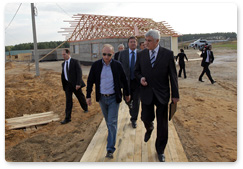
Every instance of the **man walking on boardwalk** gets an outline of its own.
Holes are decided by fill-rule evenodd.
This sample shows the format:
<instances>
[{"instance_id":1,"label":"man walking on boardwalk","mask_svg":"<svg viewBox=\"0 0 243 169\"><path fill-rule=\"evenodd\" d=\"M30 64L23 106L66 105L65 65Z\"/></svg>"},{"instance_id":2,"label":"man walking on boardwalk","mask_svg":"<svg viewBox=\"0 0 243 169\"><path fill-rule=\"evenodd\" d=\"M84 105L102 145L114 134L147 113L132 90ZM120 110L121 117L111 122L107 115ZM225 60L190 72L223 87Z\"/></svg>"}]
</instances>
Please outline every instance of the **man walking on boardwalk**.
<instances>
[{"instance_id":1,"label":"man walking on boardwalk","mask_svg":"<svg viewBox=\"0 0 243 169\"><path fill-rule=\"evenodd\" d=\"M132 124L132 127L135 128L137 127L137 123L136 122L137 120L140 103L139 90L140 83L137 80L134 75L135 61L136 63L137 53L137 38L133 36L131 36L130 38L129 36L128 43L129 49L124 50L120 52L119 56L119 60L121 63L125 72L128 81L129 91L130 89L131 98L130 102L126 102L129 108L129 112L131 117L130 120Z\"/></svg>"},{"instance_id":2,"label":"man walking on boardwalk","mask_svg":"<svg viewBox=\"0 0 243 169\"><path fill-rule=\"evenodd\" d=\"M135 67L135 75L141 84L140 97L141 97L142 107L141 118L143 122L146 129L144 140L146 143L150 138L151 134L154 128L153 123L156 114L157 124L157 136L155 145L158 156L159 162L165 162L165 157L164 152L168 139L168 104L170 97L170 86L171 88L172 101L176 104L179 100L179 96L177 75L176 70L174 59L173 52L169 50L159 46L160 36L159 31L155 30L149 30L145 35L145 43L147 48L138 53L137 57L137 61ZM156 112L154 112L154 108L156 105Z\"/></svg>"},{"instance_id":3,"label":"man walking on boardwalk","mask_svg":"<svg viewBox=\"0 0 243 169\"><path fill-rule=\"evenodd\" d=\"M121 85L123 86L124 90L126 101L129 102L130 98L127 81L126 76L122 67L121 63L111 58L114 54L114 50L113 46L109 44L105 44L102 51L103 58L93 63L93 64L90 70L87 82L87 91L86 100L89 107L91 104L91 94L94 83L96 87L96 101L99 102L101 109L105 119L108 130L107 147L106 146L107 151L106 158L113 158L113 154L116 149L115 147L117 131L117 127L118 113L119 105L122 100Z\"/></svg>"}]
</instances>

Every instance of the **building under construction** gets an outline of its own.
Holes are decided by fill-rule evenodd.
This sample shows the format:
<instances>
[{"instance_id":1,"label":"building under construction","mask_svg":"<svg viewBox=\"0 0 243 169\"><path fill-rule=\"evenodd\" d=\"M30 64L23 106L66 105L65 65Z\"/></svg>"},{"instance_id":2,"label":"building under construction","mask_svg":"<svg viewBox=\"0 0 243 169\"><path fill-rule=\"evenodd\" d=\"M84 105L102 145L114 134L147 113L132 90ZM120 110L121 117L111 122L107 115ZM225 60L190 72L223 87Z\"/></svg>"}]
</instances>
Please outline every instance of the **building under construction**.
<instances>
[{"instance_id":1,"label":"building under construction","mask_svg":"<svg viewBox=\"0 0 243 169\"><path fill-rule=\"evenodd\" d=\"M161 46L171 50L176 54L178 53L178 34L164 21L160 22L156 22L149 18L126 17L112 16L97 15L83 14L77 14L72 17L74 20L63 22L69 22L70 26L69 28L60 28L64 30L58 32L63 34L70 43L71 56L74 58L79 60L83 63L91 63L101 58L102 57L101 52L103 45L108 43L114 46L115 52L118 50L118 45L122 43L127 49L127 39L131 36L136 36L138 39L138 43L144 41L144 35L147 31L151 29L155 29L159 31L161 36L160 43Z\"/></svg>"}]
</instances>

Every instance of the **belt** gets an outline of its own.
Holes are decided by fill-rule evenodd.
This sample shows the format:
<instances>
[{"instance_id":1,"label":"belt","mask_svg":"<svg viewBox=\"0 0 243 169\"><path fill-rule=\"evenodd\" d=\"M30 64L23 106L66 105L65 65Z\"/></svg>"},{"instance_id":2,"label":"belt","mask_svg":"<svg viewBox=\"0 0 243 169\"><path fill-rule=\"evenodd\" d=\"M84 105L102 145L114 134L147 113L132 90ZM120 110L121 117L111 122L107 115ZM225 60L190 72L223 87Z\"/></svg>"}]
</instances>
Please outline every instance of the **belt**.
<instances>
[{"instance_id":1,"label":"belt","mask_svg":"<svg viewBox=\"0 0 243 169\"><path fill-rule=\"evenodd\" d=\"M111 94L101 94L102 96L109 97L115 95L115 93Z\"/></svg>"}]
</instances>

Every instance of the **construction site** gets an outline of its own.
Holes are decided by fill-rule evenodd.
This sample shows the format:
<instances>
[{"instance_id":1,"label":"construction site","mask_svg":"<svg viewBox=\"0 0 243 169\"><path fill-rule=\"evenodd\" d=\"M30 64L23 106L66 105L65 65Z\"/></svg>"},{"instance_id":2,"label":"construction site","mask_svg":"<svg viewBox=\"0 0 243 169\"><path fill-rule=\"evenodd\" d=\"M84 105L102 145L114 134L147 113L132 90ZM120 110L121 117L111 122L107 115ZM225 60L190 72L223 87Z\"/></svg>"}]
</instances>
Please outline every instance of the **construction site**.
<instances>
[{"instance_id":1,"label":"construction site","mask_svg":"<svg viewBox=\"0 0 243 169\"><path fill-rule=\"evenodd\" d=\"M59 122L65 118L65 95L61 82L62 62L61 54L62 50L61 45L55 49L38 50L40 75L36 77L35 66L29 64L35 60L32 52L13 54L6 54L5 71L5 160L11 162L158 162L155 147L156 131L152 134L151 138L147 143L143 142L145 129L139 117L137 129L133 129L130 123L128 109L124 101L120 105L119 111L117 141L116 145L117 149L112 160L105 158L107 130L99 104L95 100L95 91L92 92L92 103L87 114L83 112L75 96L73 100L72 122L62 126ZM186 63L187 79L178 78L180 97L176 114L169 123L169 138L165 153L167 162L233 162L237 160L237 49L217 47L213 49L215 57L215 61L210 70L217 83L212 86L206 76L204 84L197 81L202 70L200 54L197 50L191 49L185 50L188 59ZM97 15L78 14L73 16L73 20L65 21L70 23L70 28L62 28L62 32L70 44L71 57L80 61L83 74L83 79L86 85L91 63L102 58L101 54L102 46L107 43L113 45L116 53L118 45L122 43L127 48L127 38L135 35L138 39L138 43L144 41L144 34L151 29L159 29L161 36L160 45L173 51L176 57L179 50L178 38L180 35L165 22L156 22L148 18L140 18ZM86 86L82 90L86 95ZM178 71L179 65L175 64ZM238 43L234 41L229 43Z\"/></svg>"}]
</instances>

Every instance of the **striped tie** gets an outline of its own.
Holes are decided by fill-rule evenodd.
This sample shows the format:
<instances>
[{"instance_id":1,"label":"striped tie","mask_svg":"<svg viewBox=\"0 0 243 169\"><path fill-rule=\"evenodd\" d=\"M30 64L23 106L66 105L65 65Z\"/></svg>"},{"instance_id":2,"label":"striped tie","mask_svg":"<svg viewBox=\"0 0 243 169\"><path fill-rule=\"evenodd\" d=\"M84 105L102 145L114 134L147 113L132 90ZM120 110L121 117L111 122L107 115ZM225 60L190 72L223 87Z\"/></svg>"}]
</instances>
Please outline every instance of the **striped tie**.
<instances>
[{"instance_id":1,"label":"striped tie","mask_svg":"<svg viewBox=\"0 0 243 169\"><path fill-rule=\"evenodd\" d=\"M155 56L155 52L156 51L152 50L152 55L151 53L150 61L153 68L154 64L154 63L156 59Z\"/></svg>"}]
</instances>

